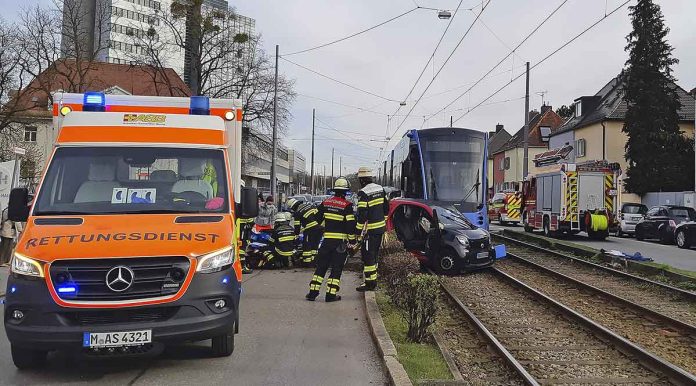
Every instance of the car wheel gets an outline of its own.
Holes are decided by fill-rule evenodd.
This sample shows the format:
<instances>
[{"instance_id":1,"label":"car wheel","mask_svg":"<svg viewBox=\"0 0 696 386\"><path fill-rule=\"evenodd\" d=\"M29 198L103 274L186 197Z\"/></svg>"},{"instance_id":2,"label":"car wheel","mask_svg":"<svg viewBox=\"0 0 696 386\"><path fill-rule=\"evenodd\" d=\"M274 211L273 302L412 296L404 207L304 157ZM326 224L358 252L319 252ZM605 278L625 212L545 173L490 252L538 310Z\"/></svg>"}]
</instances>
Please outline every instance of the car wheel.
<instances>
[{"instance_id":1,"label":"car wheel","mask_svg":"<svg viewBox=\"0 0 696 386\"><path fill-rule=\"evenodd\" d=\"M453 251L448 251L438 258L435 265L435 272L439 274L446 275L451 275L456 273L456 266L455 255Z\"/></svg>"},{"instance_id":2,"label":"car wheel","mask_svg":"<svg viewBox=\"0 0 696 386\"><path fill-rule=\"evenodd\" d=\"M675 236L676 245L680 248L685 249L690 248L690 246L686 233L683 229L678 231L677 232Z\"/></svg>"},{"instance_id":3,"label":"car wheel","mask_svg":"<svg viewBox=\"0 0 696 386\"><path fill-rule=\"evenodd\" d=\"M234 351L235 344L234 343L234 333L229 333L212 338L212 343L211 345L212 349L212 353L214 357L226 357L231 355Z\"/></svg>"},{"instance_id":4,"label":"car wheel","mask_svg":"<svg viewBox=\"0 0 696 386\"><path fill-rule=\"evenodd\" d=\"M636 240L641 241L645 240L644 239L644 237L641 231L637 228L636 228L635 232L635 236Z\"/></svg>"},{"instance_id":5,"label":"car wheel","mask_svg":"<svg viewBox=\"0 0 696 386\"><path fill-rule=\"evenodd\" d=\"M14 364L19 370L31 369L35 369L43 367L47 359L48 351L21 348L11 344L11 353Z\"/></svg>"},{"instance_id":6,"label":"car wheel","mask_svg":"<svg viewBox=\"0 0 696 386\"><path fill-rule=\"evenodd\" d=\"M498 217L498 221L501 226L503 226L507 225L507 222L506 222L502 220L502 216L500 214Z\"/></svg>"}]
</instances>

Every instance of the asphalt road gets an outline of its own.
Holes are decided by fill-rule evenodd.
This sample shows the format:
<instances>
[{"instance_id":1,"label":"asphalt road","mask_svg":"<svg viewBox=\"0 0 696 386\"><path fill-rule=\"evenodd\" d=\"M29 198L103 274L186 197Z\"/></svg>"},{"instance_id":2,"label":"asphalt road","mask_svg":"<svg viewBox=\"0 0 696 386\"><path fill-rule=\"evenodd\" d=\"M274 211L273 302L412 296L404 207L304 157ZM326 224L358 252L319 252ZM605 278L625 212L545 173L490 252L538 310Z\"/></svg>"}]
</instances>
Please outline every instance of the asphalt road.
<instances>
[{"instance_id":1,"label":"asphalt road","mask_svg":"<svg viewBox=\"0 0 696 386\"><path fill-rule=\"evenodd\" d=\"M632 254L636 252L640 252L644 256L653 258L655 262L668 264L676 268L693 271L696 271L696 250L692 249L681 249L673 245L665 245L652 241L639 241L631 237L625 237L619 238L612 236L603 241L590 240L584 232L574 236L566 236L563 240L597 249L616 250ZM521 226L500 226L496 224L491 224L491 230L507 229L512 231L525 232Z\"/></svg>"},{"instance_id":2,"label":"asphalt road","mask_svg":"<svg viewBox=\"0 0 696 386\"><path fill-rule=\"evenodd\" d=\"M304 298L312 272L308 270L290 270L286 271L259 271L245 277L240 326L234 354L228 358L209 358L209 342L171 347L155 359L87 361L61 353L50 354L48 368L39 371L19 372L12 364L8 341L2 328L0 334L0 385L57 384L148 385L207 385L218 384L241 385L384 385L386 381L368 330L362 298L353 288L359 284L356 273L346 272L343 279L342 302L326 304L321 296L316 302L307 302Z\"/></svg>"}]
</instances>

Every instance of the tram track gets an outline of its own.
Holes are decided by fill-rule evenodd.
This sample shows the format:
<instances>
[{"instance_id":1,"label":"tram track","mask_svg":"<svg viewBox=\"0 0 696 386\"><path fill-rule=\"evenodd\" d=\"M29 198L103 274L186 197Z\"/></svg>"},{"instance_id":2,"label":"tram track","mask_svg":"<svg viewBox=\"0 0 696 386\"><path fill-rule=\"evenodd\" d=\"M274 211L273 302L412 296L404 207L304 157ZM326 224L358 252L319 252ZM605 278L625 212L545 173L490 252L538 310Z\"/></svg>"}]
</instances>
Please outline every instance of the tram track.
<instances>
[{"instance_id":1,"label":"tram track","mask_svg":"<svg viewBox=\"0 0 696 386\"><path fill-rule=\"evenodd\" d=\"M639 385L696 384L695 376L622 337L605 327L505 272L495 268L490 270L460 277L442 277L441 283L445 292L475 326L480 336L484 336L489 343L526 384L624 384Z\"/></svg>"}]
</instances>

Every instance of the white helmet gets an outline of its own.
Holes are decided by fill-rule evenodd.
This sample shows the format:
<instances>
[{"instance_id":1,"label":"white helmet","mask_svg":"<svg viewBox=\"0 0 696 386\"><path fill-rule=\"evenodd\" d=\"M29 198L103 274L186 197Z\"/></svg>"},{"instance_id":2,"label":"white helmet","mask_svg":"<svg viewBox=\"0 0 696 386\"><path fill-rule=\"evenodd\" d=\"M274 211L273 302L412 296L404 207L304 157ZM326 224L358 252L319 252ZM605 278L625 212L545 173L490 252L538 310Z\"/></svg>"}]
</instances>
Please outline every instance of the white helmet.
<instances>
[{"instance_id":1,"label":"white helmet","mask_svg":"<svg viewBox=\"0 0 696 386\"><path fill-rule=\"evenodd\" d=\"M368 167L360 167L358 171L358 178L369 178L373 177L372 170Z\"/></svg>"}]
</instances>

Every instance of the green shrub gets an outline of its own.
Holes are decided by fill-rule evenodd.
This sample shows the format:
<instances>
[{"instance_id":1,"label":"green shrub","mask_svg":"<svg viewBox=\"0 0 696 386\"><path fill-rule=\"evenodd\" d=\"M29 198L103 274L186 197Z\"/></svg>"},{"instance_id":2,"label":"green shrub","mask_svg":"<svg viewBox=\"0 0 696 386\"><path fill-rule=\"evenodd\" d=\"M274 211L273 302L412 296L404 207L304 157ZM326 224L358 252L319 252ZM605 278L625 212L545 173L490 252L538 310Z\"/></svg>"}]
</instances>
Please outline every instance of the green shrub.
<instances>
[{"instance_id":1,"label":"green shrub","mask_svg":"<svg viewBox=\"0 0 696 386\"><path fill-rule=\"evenodd\" d=\"M384 236L380 251L380 256L387 256L396 253L404 251L402 243L397 239L396 234L392 231L393 232L388 232L384 234Z\"/></svg>"},{"instance_id":2,"label":"green shrub","mask_svg":"<svg viewBox=\"0 0 696 386\"><path fill-rule=\"evenodd\" d=\"M408 329L407 336L409 340L418 343L424 342L429 336L429 328L435 321L438 308L437 306L439 294L439 284L436 276L425 274L410 274L399 286L400 294L393 294L392 301L399 307L402 314L408 325Z\"/></svg>"},{"instance_id":3,"label":"green shrub","mask_svg":"<svg viewBox=\"0 0 696 386\"><path fill-rule=\"evenodd\" d=\"M378 276L386 293L394 300L394 304L398 306L398 300L402 291L401 287L409 275L417 273L420 267L416 258L409 253L404 252L382 256L378 266Z\"/></svg>"}]
</instances>

